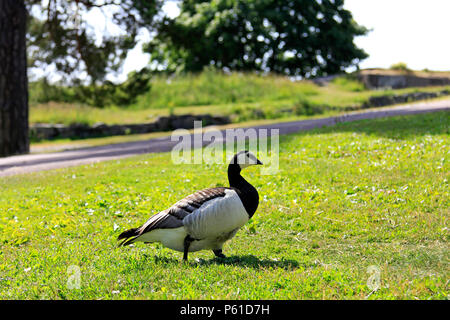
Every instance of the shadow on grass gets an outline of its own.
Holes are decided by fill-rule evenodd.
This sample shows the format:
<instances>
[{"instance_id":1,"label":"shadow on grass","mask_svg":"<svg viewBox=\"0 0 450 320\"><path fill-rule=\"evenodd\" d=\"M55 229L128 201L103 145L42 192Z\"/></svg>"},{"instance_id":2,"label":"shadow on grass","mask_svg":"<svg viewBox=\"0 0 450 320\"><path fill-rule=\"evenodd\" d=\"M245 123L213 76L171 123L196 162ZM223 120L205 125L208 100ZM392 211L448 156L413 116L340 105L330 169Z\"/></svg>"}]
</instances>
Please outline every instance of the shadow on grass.
<instances>
[{"instance_id":1,"label":"shadow on grass","mask_svg":"<svg viewBox=\"0 0 450 320\"><path fill-rule=\"evenodd\" d=\"M297 261L289 259L271 260L273 259L261 259L253 255L246 255L242 256L229 256L225 258L215 258L208 260L200 260L199 265L233 265L245 267L258 268L282 268L287 270L291 270L299 267L299 263Z\"/></svg>"},{"instance_id":2,"label":"shadow on grass","mask_svg":"<svg viewBox=\"0 0 450 320\"><path fill-rule=\"evenodd\" d=\"M215 257L210 259L196 259L191 256L189 259L189 264L195 264L204 266L215 265L225 265L247 267L258 269L263 268L281 268L287 270L292 270L300 266L299 265L298 261L287 259L274 260L270 259L261 259L253 255L234 256L229 256L225 258L219 258ZM167 257L155 256L154 259L156 263L169 264L179 264L183 261L180 259L176 259Z\"/></svg>"}]
</instances>

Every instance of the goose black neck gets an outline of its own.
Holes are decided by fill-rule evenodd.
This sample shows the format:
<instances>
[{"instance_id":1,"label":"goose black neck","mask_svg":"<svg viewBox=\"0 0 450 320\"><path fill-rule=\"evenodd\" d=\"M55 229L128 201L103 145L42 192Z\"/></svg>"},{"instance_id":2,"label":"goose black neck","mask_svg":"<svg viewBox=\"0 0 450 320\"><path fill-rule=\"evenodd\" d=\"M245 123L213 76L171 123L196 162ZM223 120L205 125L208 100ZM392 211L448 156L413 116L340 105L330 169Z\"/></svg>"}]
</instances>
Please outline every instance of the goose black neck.
<instances>
[{"instance_id":1,"label":"goose black neck","mask_svg":"<svg viewBox=\"0 0 450 320\"><path fill-rule=\"evenodd\" d=\"M240 166L236 164L230 164L228 167L228 178L230 186L230 187L235 188L240 190L242 188L247 184L250 184L240 175L241 170Z\"/></svg>"},{"instance_id":2,"label":"goose black neck","mask_svg":"<svg viewBox=\"0 0 450 320\"><path fill-rule=\"evenodd\" d=\"M252 217L258 207L259 199L258 193L256 189L240 175L241 169L239 165L231 163L228 167L228 176L230 187L236 190L249 216Z\"/></svg>"}]
</instances>

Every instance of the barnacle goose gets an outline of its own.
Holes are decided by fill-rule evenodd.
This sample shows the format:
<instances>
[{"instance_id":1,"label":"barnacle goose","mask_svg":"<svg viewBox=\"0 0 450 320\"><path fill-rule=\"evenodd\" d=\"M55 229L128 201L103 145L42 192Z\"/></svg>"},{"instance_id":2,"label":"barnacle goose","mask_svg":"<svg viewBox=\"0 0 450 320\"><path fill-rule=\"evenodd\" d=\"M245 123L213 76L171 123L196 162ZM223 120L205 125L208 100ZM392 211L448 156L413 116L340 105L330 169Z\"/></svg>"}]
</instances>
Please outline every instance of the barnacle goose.
<instances>
[{"instance_id":1,"label":"barnacle goose","mask_svg":"<svg viewBox=\"0 0 450 320\"><path fill-rule=\"evenodd\" d=\"M230 187L222 187L210 188L198 191L177 202L169 208L154 215L142 226L125 231L119 235L118 240L124 239L120 245L128 245L138 241L146 243L159 242L171 249L185 253L182 260L187 260L188 252L203 250L212 250L217 257L225 258L222 249L224 243L232 238L237 232L253 215L258 207L259 199L257 190L240 175L241 170L252 165L263 165L250 151L241 151L232 158L228 167L228 178Z\"/></svg>"}]
</instances>

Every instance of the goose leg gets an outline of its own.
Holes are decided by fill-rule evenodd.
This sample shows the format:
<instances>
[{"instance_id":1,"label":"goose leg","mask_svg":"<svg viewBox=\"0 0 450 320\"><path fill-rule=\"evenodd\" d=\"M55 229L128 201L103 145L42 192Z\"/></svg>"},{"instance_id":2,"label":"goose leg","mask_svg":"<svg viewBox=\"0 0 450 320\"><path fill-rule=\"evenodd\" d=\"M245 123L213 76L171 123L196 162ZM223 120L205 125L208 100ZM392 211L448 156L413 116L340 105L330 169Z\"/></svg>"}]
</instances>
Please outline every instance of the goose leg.
<instances>
[{"instance_id":1,"label":"goose leg","mask_svg":"<svg viewBox=\"0 0 450 320\"><path fill-rule=\"evenodd\" d=\"M226 258L226 256L222 253L222 249L215 249L217 250L213 250L213 251L215 255L216 256L220 258Z\"/></svg>"},{"instance_id":2,"label":"goose leg","mask_svg":"<svg viewBox=\"0 0 450 320\"><path fill-rule=\"evenodd\" d=\"M184 240L184 249L183 260L186 261L187 261L188 257L188 253L189 247L191 243L194 239L187 235Z\"/></svg>"}]
</instances>

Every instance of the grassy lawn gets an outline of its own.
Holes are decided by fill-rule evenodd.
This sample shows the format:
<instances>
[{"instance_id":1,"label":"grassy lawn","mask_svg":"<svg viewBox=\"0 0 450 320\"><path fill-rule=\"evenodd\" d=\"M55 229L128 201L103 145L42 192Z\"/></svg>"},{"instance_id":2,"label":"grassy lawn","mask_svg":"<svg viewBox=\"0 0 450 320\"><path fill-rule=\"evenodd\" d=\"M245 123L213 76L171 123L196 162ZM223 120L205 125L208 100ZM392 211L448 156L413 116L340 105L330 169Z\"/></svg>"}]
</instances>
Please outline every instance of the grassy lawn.
<instances>
[{"instance_id":1,"label":"grassy lawn","mask_svg":"<svg viewBox=\"0 0 450 320\"><path fill-rule=\"evenodd\" d=\"M154 154L78 167L4 178L0 182L0 298L5 299L252 299L449 299L449 259L449 112L440 113L345 123L333 127L280 137L280 171L274 175L261 175L257 168L250 168L242 174L260 191L260 205L254 217L224 248L227 259L222 261L213 257L212 252L191 253L189 264L180 263L182 255L156 244L117 248L116 236L127 228L140 225L151 215L165 208L195 190L227 184L226 165L173 165L168 154ZM81 273L81 289L68 289L67 284L71 265L79 266ZM380 289L375 291L368 286L372 265L380 271Z\"/></svg>"}]
</instances>

